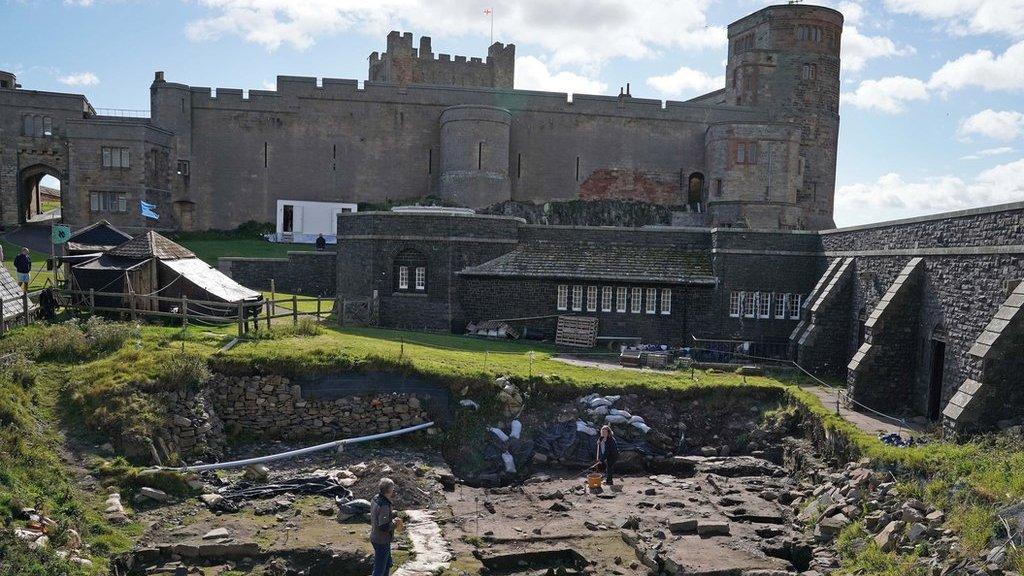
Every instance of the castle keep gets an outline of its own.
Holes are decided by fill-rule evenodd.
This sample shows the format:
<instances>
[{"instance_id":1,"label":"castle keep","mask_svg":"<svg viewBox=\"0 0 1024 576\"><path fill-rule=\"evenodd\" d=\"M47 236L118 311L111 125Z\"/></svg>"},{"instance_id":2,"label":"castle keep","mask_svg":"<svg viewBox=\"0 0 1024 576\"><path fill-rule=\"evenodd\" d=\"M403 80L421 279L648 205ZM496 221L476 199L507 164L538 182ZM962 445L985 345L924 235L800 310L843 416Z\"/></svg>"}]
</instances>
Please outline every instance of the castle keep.
<instances>
[{"instance_id":1,"label":"castle keep","mask_svg":"<svg viewBox=\"0 0 1024 576\"><path fill-rule=\"evenodd\" d=\"M390 33L386 52L369 56L368 82L278 76L276 90L211 89L172 82L158 71L152 84L149 117L125 118L97 113L84 96L23 90L8 73L0 85L0 217L5 225L15 225L38 211L34 192L43 173L61 179L63 220L78 227L103 217L123 229L230 229L248 220L273 221L278 199L379 204L432 197L449 204L481 209L513 203L528 206L579 200L628 200L665 208L679 225L788 229L832 228L839 94L839 57L843 15L823 7L788 5L764 8L730 25L726 87L685 102L573 94L513 90L515 46L494 43L485 60L434 53L428 37L414 49L412 34ZM160 221L145 220L138 211L140 200L155 205Z\"/></svg>"}]
</instances>

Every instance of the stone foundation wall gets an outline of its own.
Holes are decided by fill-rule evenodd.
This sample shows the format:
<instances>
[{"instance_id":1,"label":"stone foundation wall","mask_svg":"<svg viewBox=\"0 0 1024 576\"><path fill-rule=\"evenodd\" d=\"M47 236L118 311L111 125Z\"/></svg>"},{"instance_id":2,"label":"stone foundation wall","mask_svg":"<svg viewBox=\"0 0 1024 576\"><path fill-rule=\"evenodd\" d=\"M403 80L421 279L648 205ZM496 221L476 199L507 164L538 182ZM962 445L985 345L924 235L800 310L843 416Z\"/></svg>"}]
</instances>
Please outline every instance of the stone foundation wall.
<instances>
[{"instance_id":1,"label":"stone foundation wall","mask_svg":"<svg viewBox=\"0 0 1024 576\"><path fill-rule=\"evenodd\" d=\"M429 421L422 399L411 394L395 393L344 397L332 400L303 399L301 387L282 376L230 376L217 374L207 384L207 392L228 433L267 438L282 438L286 439L352 437L391 431Z\"/></svg>"},{"instance_id":2,"label":"stone foundation wall","mask_svg":"<svg viewBox=\"0 0 1024 576\"><path fill-rule=\"evenodd\" d=\"M166 461L169 455L175 454L184 459L214 457L221 457L226 446L226 440L224 426L208 396L207 391L178 390L180 391L162 393L161 398L168 410L168 416L164 424L155 437L154 447L162 460Z\"/></svg>"}]
</instances>

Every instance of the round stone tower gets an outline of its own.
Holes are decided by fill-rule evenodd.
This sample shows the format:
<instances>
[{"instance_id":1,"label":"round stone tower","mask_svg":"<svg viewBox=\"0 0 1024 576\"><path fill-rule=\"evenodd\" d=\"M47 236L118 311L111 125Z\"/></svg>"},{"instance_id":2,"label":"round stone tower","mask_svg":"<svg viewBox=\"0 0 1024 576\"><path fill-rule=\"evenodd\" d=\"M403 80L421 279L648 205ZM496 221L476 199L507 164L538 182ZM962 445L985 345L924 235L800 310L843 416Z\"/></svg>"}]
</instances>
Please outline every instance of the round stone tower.
<instances>
[{"instance_id":1,"label":"round stone tower","mask_svg":"<svg viewBox=\"0 0 1024 576\"><path fill-rule=\"evenodd\" d=\"M474 208L484 207L511 199L509 176L509 154L511 114L507 109L480 105L461 105L445 109L441 115L441 167L440 186L442 198L456 205Z\"/></svg>"},{"instance_id":2,"label":"round stone tower","mask_svg":"<svg viewBox=\"0 0 1024 576\"><path fill-rule=\"evenodd\" d=\"M796 168L801 186L795 194L800 228L819 229L834 227L832 212L835 187L836 156L839 124L840 52L843 17L838 11L824 7L794 4L766 7L728 26L729 52L727 67L726 104L765 110L769 121L792 124L800 128L799 164Z\"/></svg>"}]
</instances>

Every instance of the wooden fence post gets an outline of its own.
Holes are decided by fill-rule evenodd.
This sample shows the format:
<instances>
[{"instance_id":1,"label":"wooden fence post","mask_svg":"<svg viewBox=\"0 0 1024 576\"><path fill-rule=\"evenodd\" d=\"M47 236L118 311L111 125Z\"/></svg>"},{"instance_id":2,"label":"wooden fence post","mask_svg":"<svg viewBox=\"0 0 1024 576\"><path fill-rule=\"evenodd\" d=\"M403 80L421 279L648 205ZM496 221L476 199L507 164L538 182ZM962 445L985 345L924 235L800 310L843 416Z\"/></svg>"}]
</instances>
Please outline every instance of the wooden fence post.
<instances>
[{"instance_id":1,"label":"wooden fence post","mask_svg":"<svg viewBox=\"0 0 1024 576\"><path fill-rule=\"evenodd\" d=\"M292 306L293 326L297 326L298 322L298 316L297 303L298 305L297 295L293 294L292 297Z\"/></svg>"},{"instance_id":2,"label":"wooden fence post","mask_svg":"<svg viewBox=\"0 0 1024 576\"><path fill-rule=\"evenodd\" d=\"M95 315L95 289L90 287L89 292L89 297L90 315Z\"/></svg>"},{"instance_id":3,"label":"wooden fence post","mask_svg":"<svg viewBox=\"0 0 1024 576\"><path fill-rule=\"evenodd\" d=\"M316 311L316 320L319 322L321 318L321 299L318 295L317 299L316 304L317 302Z\"/></svg>"},{"instance_id":4,"label":"wooden fence post","mask_svg":"<svg viewBox=\"0 0 1024 576\"><path fill-rule=\"evenodd\" d=\"M271 300L265 301L266 313L266 321L268 332L271 328L271 323L272 319L273 311L275 307Z\"/></svg>"},{"instance_id":5,"label":"wooden fence post","mask_svg":"<svg viewBox=\"0 0 1024 576\"><path fill-rule=\"evenodd\" d=\"M130 292L129 294L130 310L130 315L133 323L137 320L136 311L135 296L134 292Z\"/></svg>"},{"instance_id":6,"label":"wooden fence post","mask_svg":"<svg viewBox=\"0 0 1024 576\"><path fill-rule=\"evenodd\" d=\"M28 326L30 322L29 317L29 298L27 292L23 292L22 297L23 311L24 325Z\"/></svg>"},{"instance_id":7,"label":"wooden fence post","mask_svg":"<svg viewBox=\"0 0 1024 576\"><path fill-rule=\"evenodd\" d=\"M239 301L238 308L238 337L241 338L244 336L244 309L243 304Z\"/></svg>"},{"instance_id":8,"label":"wooden fence post","mask_svg":"<svg viewBox=\"0 0 1024 576\"><path fill-rule=\"evenodd\" d=\"M338 318L338 323L339 327L344 327L345 323L345 299L344 295L338 297L336 304L335 305L339 307L336 311Z\"/></svg>"},{"instance_id":9,"label":"wooden fence post","mask_svg":"<svg viewBox=\"0 0 1024 576\"><path fill-rule=\"evenodd\" d=\"M0 335L5 334L7 327L7 319L3 312L4 312L4 304L6 303L4 299L0 297Z\"/></svg>"},{"instance_id":10,"label":"wooden fence post","mask_svg":"<svg viewBox=\"0 0 1024 576\"><path fill-rule=\"evenodd\" d=\"M181 306L182 324L183 330L187 330L188 324L188 299L186 295L183 295L181 301Z\"/></svg>"}]
</instances>

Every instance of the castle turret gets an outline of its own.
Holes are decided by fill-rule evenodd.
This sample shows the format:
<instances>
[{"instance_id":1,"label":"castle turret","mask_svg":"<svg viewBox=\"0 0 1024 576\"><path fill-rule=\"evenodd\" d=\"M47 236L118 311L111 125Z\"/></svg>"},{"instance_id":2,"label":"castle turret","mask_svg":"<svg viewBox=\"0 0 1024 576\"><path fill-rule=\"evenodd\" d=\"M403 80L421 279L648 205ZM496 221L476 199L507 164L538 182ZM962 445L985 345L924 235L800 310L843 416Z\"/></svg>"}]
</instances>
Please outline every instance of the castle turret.
<instances>
[{"instance_id":1,"label":"castle turret","mask_svg":"<svg viewBox=\"0 0 1024 576\"><path fill-rule=\"evenodd\" d=\"M832 216L839 121L840 51L843 15L833 9L806 5L768 6L728 26L729 52L727 67L726 104L765 110L770 121L792 124L800 128L799 166L795 167L800 185L795 195L800 228L817 229L834 227Z\"/></svg>"},{"instance_id":2,"label":"castle turret","mask_svg":"<svg viewBox=\"0 0 1024 576\"><path fill-rule=\"evenodd\" d=\"M512 89L514 81L515 45L496 42L489 47L486 61L478 57L452 56L448 54L433 54L430 37L421 37L418 50L413 47L413 34L391 31L387 38L387 50L383 53L374 52L370 54L368 78L371 82L400 84L426 84L448 86L462 86Z\"/></svg>"},{"instance_id":3,"label":"castle turret","mask_svg":"<svg viewBox=\"0 0 1024 576\"><path fill-rule=\"evenodd\" d=\"M16 77L14 73L4 71L0 70L0 88L15 89L19 87L16 81Z\"/></svg>"},{"instance_id":4,"label":"castle turret","mask_svg":"<svg viewBox=\"0 0 1024 576\"><path fill-rule=\"evenodd\" d=\"M441 195L443 199L459 206L475 208L487 206L511 199L510 183L508 177L511 113L503 108L477 105L462 105L445 109L441 116Z\"/></svg>"}]
</instances>

